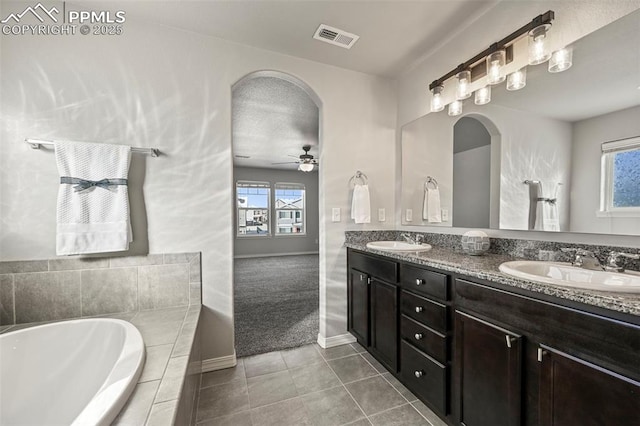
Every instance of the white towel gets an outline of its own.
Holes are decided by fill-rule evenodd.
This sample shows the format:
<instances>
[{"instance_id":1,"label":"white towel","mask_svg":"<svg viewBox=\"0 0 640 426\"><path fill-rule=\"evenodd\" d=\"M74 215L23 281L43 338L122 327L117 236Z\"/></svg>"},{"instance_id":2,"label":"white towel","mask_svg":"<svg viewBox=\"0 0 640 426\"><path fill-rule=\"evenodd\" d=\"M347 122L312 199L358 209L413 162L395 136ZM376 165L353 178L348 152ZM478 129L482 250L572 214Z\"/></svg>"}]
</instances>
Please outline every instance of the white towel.
<instances>
[{"instance_id":1,"label":"white towel","mask_svg":"<svg viewBox=\"0 0 640 426\"><path fill-rule=\"evenodd\" d=\"M536 228L535 229L547 231L559 232L560 230L558 211L557 197L560 184L555 182L554 185L553 196L548 189L544 190L541 182L540 184L540 196L544 200L538 202L537 209L537 216L539 219L536 224Z\"/></svg>"},{"instance_id":2,"label":"white towel","mask_svg":"<svg viewBox=\"0 0 640 426\"><path fill-rule=\"evenodd\" d=\"M371 220L370 215L370 198L368 185L360 185L358 184L354 186L351 211L351 217L357 224L364 223L370 223Z\"/></svg>"},{"instance_id":3,"label":"white towel","mask_svg":"<svg viewBox=\"0 0 640 426\"><path fill-rule=\"evenodd\" d=\"M425 190L423 208L423 219L431 223L441 223L441 209L440 196L439 189L435 188L427 188L425 185Z\"/></svg>"},{"instance_id":4,"label":"white towel","mask_svg":"<svg viewBox=\"0 0 640 426\"><path fill-rule=\"evenodd\" d=\"M67 255L122 251L128 250L132 237L130 222L128 192L128 185L113 185L106 188L94 186L81 191L74 190L77 185L60 183L57 204L57 238L56 251L58 255ZM60 177L74 178L97 182L103 179L127 179L130 161L131 148L127 146L97 143L55 142L55 156Z\"/></svg>"}]
</instances>

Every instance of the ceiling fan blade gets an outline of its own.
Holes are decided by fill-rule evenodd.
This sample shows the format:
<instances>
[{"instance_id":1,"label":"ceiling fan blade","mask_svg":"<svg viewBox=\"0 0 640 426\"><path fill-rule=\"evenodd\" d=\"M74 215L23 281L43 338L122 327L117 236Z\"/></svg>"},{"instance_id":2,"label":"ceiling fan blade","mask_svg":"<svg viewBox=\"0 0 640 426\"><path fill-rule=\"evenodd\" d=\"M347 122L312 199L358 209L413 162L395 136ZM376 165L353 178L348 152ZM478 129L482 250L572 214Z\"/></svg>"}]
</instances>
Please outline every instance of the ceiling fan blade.
<instances>
[{"instance_id":1,"label":"ceiling fan blade","mask_svg":"<svg viewBox=\"0 0 640 426\"><path fill-rule=\"evenodd\" d=\"M299 163L294 161L292 162L281 162L271 163L272 165L289 164L297 164Z\"/></svg>"}]
</instances>

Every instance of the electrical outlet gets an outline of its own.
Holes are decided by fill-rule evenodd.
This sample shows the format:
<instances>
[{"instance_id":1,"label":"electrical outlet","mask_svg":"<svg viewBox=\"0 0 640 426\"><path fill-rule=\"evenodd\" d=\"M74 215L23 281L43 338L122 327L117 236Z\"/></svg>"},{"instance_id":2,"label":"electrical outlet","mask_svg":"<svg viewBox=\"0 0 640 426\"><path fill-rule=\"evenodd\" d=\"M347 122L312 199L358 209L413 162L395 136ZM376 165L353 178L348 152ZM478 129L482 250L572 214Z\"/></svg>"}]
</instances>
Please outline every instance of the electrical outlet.
<instances>
[{"instance_id":1,"label":"electrical outlet","mask_svg":"<svg viewBox=\"0 0 640 426\"><path fill-rule=\"evenodd\" d=\"M340 208L333 208L332 211L332 222L340 222L341 220L341 213Z\"/></svg>"},{"instance_id":2,"label":"electrical outlet","mask_svg":"<svg viewBox=\"0 0 640 426\"><path fill-rule=\"evenodd\" d=\"M386 215L385 208L379 208L378 211L378 218L379 222L384 222L386 219Z\"/></svg>"},{"instance_id":3,"label":"electrical outlet","mask_svg":"<svg viewBox=\"0 0 640 426\"><path fill-rule=\"evenodd\" d=\"M407 222L411 222L412 220L412 209L407 209L405 213L405 219Z\"/></svg>"},{"instance_id":4,"label":"electrical outlet","mask_svg":"<svg viewBox=\"0 0 640 426\"><path fill-rule=\"evenodd\" d=\"M447 222L449 219L449 213L447 209L441 209L441 219L443 222Z\"/></svg>"}]
</instances>

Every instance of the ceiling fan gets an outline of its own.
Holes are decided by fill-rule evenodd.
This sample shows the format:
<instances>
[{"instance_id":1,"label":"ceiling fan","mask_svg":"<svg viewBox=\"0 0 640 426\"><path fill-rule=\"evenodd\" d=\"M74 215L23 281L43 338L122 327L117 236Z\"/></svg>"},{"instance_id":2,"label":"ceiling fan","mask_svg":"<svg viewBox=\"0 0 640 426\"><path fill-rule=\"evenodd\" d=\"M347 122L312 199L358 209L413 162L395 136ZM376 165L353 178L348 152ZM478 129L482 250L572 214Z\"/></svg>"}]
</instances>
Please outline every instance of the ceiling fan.
<instances>
[{"instance_id":1,"label":"ceiling fan","mask_svg":"<svg viewBox=\"0 0 640 426\"><path fill-rule=\"evenodd\" d=\"M298 170L305 172L310 172L314 170L314 167L319 165L318 161L313 155L309 154L310 148L311 150L311 145L304 145L302 148L305 153L297 157L293 155L288 155L291 157L298 158L298 160L296 161L273 163L273 165L284 164L298 164Z\"/></svg>"}]
</instances>

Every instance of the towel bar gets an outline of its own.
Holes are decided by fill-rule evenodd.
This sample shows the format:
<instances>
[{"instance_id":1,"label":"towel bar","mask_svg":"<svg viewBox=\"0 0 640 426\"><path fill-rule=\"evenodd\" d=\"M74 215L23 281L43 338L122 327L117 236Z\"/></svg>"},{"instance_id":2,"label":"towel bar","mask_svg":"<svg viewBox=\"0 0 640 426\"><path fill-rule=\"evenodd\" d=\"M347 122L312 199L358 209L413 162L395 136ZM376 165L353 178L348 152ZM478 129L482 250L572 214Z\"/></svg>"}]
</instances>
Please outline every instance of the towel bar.
<instances>
[{"instance_id":1,"label":"towel bar","mask_svg":"<svg viewBox=\"0 0 640 426\"><path fill-rule=\"evenodd\" d=\"M28 138L23 141L29 144L32 149L39 149L43 146L53 146L56 141L52 140L46 140L32 139ZM148 154L154 157L159 157L160 153L159 149L155 148L148 148L132 147L131 152L135 153Z\"/></svg>"}]
</instances>

